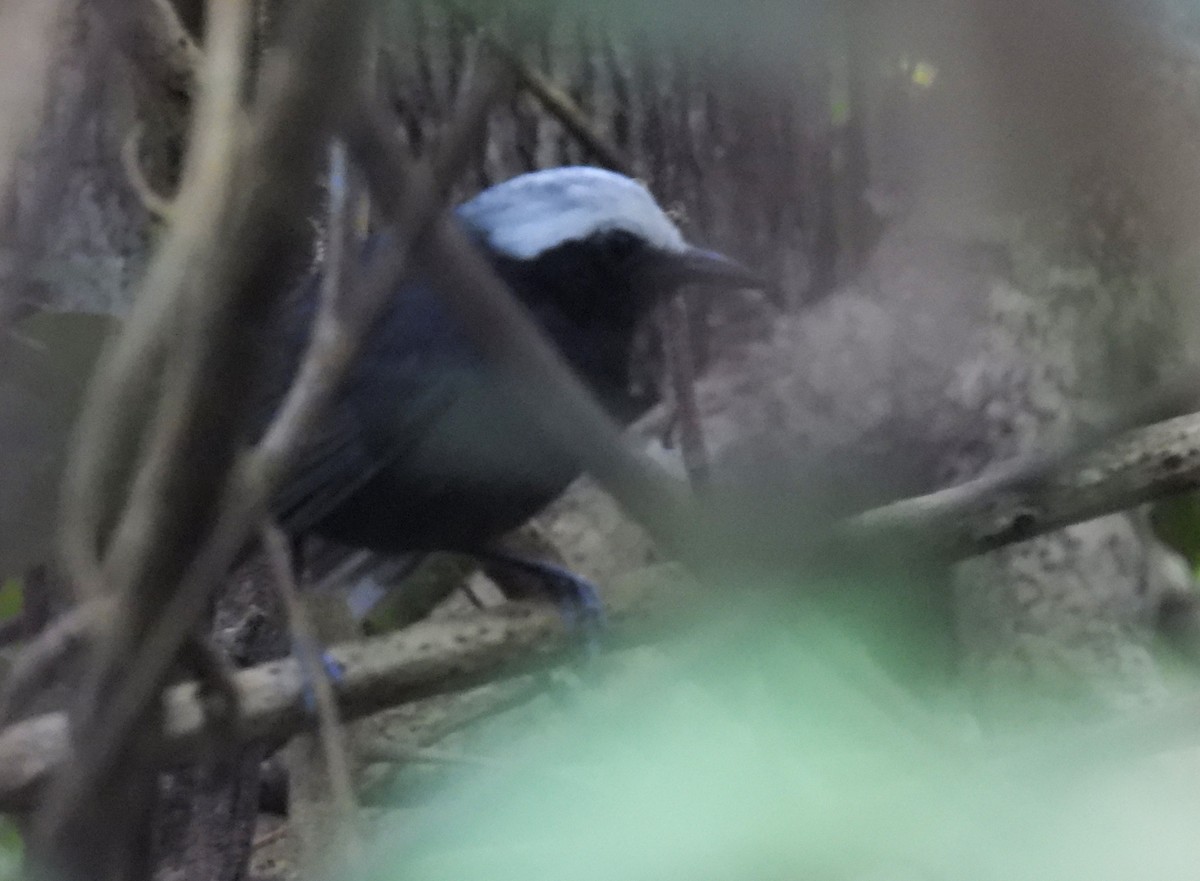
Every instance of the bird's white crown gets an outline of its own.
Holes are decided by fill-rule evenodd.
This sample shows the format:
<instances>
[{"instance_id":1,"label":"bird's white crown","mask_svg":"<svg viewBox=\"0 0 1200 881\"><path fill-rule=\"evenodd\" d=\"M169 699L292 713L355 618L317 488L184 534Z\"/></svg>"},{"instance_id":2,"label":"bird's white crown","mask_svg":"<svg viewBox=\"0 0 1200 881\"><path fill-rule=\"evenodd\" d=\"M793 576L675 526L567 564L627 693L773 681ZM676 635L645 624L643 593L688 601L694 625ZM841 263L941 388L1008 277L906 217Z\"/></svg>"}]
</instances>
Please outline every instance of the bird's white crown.
<instances>
[{"instance_id":1,"label":"bird's white crown","mask_svg":"<svg viewBox=\"0 0 1200 881\"><path fill-rule=\"evenodd\" d=\"M488 245L506 256L521 259L532 259L555 247L611 230L623 230L639 237L652 247L669 252L683 252L687 246L679 230L643 185L621 174L593 167L560 167L521 175L487 189L459 207L458 214L461 220L483 237Z\"/></svg>"}]
</instances>

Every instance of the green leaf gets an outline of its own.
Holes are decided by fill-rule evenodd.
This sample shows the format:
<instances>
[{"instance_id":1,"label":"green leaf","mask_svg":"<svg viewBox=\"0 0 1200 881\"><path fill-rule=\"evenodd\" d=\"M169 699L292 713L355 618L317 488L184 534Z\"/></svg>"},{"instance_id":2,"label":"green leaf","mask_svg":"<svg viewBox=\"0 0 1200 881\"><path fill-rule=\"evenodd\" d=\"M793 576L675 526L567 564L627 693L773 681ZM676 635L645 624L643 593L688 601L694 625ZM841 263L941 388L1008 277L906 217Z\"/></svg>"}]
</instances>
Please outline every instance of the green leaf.
<instances>
[{"instance_id":1,"label":"green leaf","mask_svg":"<svg viewBox=\"0 0 1200 881\"><path fill-rule=\"evenodd\" d=\"M831 122L834 127L843 125L850 119L850 106L847 100L833 100L830 105Z\"/></svg>"},{"instance_id":2,"label":"green leaf","mask_svg":"<svg viewBox=\"0 0 1200 881\"><path fill-rule=\"evenodd\" d=\"M0 881L15 881L23 876L22 870L23 854L23 841L16 825L8 817L0 817Z\"/></svg>"},{"instance_id":3,"label":"green leaf","mask_svg":"<svg viewBox=\"0 0 1200 881\"><path fill-rule=\"evenodd\" d=\"M10 620L20 615L23 609L23 582L18 578L9 578L0 585L0 622Z\"/></svg>"},{"instance_id":4,"label":"green leaf","mask_svg":"<svg viewBox=\"0 0 1200 881\"><path fill-rule=\"evenodd\" d=\"M1200 569L1200 493L1193 492L1162 500L1153 505L1151 515L1151 521L1156 534L1165 543L1184 557L1194 571Z\"/></svg>"}]
</instances>

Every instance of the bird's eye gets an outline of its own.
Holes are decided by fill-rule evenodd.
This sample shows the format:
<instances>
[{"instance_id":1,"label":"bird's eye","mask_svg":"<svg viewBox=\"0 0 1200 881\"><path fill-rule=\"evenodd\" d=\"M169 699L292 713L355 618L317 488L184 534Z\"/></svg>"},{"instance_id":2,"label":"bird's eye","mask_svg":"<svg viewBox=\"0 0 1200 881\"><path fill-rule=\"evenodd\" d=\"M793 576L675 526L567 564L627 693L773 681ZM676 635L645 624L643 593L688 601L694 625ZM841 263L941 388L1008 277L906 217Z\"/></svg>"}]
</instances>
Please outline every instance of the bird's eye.
<instances>
[{"instance_id":1,"label":"bird's eye","mask_svg":"<svg viewBox=\"0 0 1200 881\"><path fill-rule=\"evenodd\" d=\"M636 235L624 230L610 230L603 235L602 244L604 251L610 259L623 261L634 255L641 248L641 241Z\"/></svg>"}]
</instances>

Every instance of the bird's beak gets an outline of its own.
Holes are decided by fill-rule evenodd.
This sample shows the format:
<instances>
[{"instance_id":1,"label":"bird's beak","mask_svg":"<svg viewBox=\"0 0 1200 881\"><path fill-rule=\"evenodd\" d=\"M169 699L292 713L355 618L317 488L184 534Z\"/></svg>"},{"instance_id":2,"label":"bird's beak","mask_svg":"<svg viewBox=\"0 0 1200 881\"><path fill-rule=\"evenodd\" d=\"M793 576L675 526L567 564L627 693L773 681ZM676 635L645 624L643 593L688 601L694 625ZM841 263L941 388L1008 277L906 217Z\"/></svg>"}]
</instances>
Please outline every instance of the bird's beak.
<instances>
[{"instance_id":1,"label":"bird's beak","mask_svg":"<svg viewBox=\"0 0 1200 881\"><path fill-rule=\"evenodd\" d=\"M768 286L765 280L740 263L719 253L691 246L687 251L674 257L672 270L679 284L696 284L721 287L729 289L744 289L765 290Z\"/></svg>"}]
</instances>

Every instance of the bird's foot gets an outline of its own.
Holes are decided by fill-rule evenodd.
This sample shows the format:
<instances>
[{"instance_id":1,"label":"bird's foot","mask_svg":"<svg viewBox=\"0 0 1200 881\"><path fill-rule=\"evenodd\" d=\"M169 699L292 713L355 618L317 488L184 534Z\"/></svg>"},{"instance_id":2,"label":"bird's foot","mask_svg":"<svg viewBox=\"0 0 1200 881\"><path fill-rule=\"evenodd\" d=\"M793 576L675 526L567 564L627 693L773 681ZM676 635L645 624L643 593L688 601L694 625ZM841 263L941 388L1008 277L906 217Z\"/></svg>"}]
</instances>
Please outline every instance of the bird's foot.
<instances>
[{"instance_id":1,"label":"bird's foot","mask_svg":"<svg viewBox=\"0 0 1200 881\"><path fill-rule=\"evenodd\" d=\"M557 599L563 616L569 628L582 636L584 647L590 657L599 651L600 637L606 625L606 615L597 588L592 582L561 565L545 561L529 559L501 551L489 551L480 555L484 561L526 573L536 577Z\"/></svg>"},{"instance_id":2,"label":"bird's foot","mask_svg":"<svg viewBox=\"0 0 1200 881\"><path fill-rule=\"evenodd\" d=\"M296 655L299 655L302 685L301 690L301 702L306 713L315 716L317 712L317 684L313 679L306 657L314 657L318 660L321 674L335 692L345 681L343 666L333 655L313 643L297 647Z\"/></svg>"}]
</instances>

